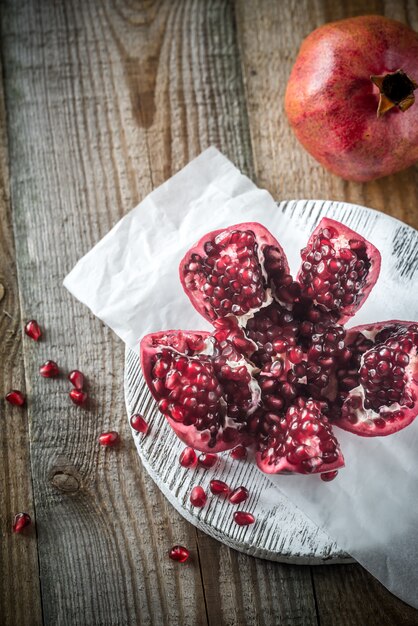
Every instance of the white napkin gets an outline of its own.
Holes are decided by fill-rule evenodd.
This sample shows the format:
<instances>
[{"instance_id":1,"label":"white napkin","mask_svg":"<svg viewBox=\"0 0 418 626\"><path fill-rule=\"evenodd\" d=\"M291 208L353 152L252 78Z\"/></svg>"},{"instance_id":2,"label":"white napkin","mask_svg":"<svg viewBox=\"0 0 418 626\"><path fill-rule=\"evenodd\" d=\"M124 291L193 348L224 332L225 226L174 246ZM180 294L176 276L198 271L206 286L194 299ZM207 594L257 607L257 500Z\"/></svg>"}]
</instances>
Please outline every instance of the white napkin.
<instances>
[{"instance_id":1,"label":"white napkin","mask_svg":"<svg viewBox=\"0 0 418 626\"><path fill-rule=\"evenodd\" d=\"M296 228L279 212L273 199L266 191L259 189L214 148L210 148L147 197L115 226L97 245L80 260L64 281L64 285L120 336L129 347L137 350L140 337L149 332L168 328L206 329L210 326L194 309L181 288L177 269L184 252L206 232L243 221L260 221L276 235L286 251L292 271L299 266L299 249L304 243ZM271 477L271 498L278 488L309 517L396 595L418 609L418 447L418 418L410 427L387 438L362 438L337 429L347 466L332 483L325 483L314 476ZM381 282L354 323L395 317L402 308L402 285L398 285L399 291L382 307L385 279L383 258ZM408 318L418 319L418 298L411 296ZM377 235L379 244L386 237L383 231Z\"/></svg>"}]
</instances>

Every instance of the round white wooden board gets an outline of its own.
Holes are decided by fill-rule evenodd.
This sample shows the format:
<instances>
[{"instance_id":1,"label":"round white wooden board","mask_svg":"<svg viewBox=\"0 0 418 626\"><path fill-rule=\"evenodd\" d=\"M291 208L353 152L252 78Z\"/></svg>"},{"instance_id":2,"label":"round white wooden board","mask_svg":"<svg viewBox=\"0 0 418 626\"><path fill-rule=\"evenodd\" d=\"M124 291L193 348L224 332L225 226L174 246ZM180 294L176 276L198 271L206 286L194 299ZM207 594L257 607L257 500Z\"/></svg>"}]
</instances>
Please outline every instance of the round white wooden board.
<instances>
[{"instance_id":1,"label":"round white wooden board","mask_svg":"<svg viewBox=\"0 0 418 626\"><path fill-rule=\"evenodd\" d=\"M127 349L125 361L125 397L128 415L142 413L151 427L147 437L132 431L138 452L144 467L174 507L189 521L203 531L231 547L254 556L284 562L311 564L351 562L352 558L284 496L256 466L252 458L242 461L233 461L227 452L221 455L217 464L209 470L198 468L191 470L182 468L177 460L184 445L176 436L165 419L159 412L142 376L138 353ZM373 314L383 303L388 312L386 319L390 319L390 302L385 301L384 293L400 294L416 288L411 279L418 263L418 232L395 219L373 210L355 205L328 201L300 200L278 203L278 209L284 216L282 231L274 233L288 256L291 269L296 272L300 261L299 251L320 219L326 215L347 224L378 246L382 254L382 263L385 267L385 283L376 285L374 292L350 325L355 325L375 320ZM251 497L237 508L221 497L211 496L208 482L214 478L222 479L231 486L246 485ZM189 499L190 490L200 483L209 495L207 505L201 509L192 508ZM238 509L253 512L257 522L249 527L239 527L232 519L233 512ZM403 319L409 319L406 302ZM292 476L283 476L283 480L292 480ZM320 477L308 477L307 482ZM289 229L289 218L293 225Z\"/></svg>"}]
</instances>

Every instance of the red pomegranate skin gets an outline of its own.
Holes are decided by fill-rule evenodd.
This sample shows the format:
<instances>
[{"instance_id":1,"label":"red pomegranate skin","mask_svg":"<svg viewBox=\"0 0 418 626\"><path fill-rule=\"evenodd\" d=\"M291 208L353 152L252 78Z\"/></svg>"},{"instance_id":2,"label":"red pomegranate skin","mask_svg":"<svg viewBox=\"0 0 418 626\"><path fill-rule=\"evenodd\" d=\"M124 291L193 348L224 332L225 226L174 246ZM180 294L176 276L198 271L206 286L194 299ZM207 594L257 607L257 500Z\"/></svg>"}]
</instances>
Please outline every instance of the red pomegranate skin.
<instances>
[{"instance_id":1,"label":"red pomegranate skin","mask_svg":"<svg viewBox=\"0 0 418 626\"><path fill-rule=\"evenodd\" d=\"M313 157L329 170L347 180L364 182L388 175L408 167L418 161L418 91L414 92L416 100L404 113L396 106L378 118L379 89L371 82L370 76L391 73L401 69L414 81L418 83L418 34L404 24L382 16L375 15L355 17L327 24L313 31L303 42L288 82L285 98L285 107L288 118L298 140Z\"/></svg>"}]
</instances>

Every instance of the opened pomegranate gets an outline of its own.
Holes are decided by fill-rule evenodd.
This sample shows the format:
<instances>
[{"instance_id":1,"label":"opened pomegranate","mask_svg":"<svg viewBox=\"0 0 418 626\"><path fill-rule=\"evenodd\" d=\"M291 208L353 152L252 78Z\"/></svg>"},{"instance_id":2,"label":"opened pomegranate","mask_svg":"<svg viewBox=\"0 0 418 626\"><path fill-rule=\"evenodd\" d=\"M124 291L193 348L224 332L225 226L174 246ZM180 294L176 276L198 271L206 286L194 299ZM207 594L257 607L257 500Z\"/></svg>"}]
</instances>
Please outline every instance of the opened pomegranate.
<instances>
[{"instance_id":1,"label":"opened pomegranate","mask_svg":"<svg viewBox=\"0 0 418 626\"><path fill-rule=\"evenodd\" d=\"M209 457L220 451L256 445L258 466L266 473L319 473L331 481L345 462L333 429L334 424L359 434L380 435L405 427L416 415L416 380L417 324L410 322L389 322L345 331L343 324L363 305L379 275L381 255L374 246L348 227L325 217L312 234L301 254L302 262L295 281L290 274L286 258L281 247L264 227L255 223L244 223L207 234L185 256L180 265L182 284L192 303L214 326L213 332L170 330L147 335L141 342L141 360L145 379L162 412L178 435L187 445Z\"/></svg>"},{"instance_id":2,"label":"opened pomegranate","mask_svg":"<svg viewBox=\"0 0 418 626\"><path fill-rule=\"evenodd\" d=\"M329 170L345 179L362 182L388 175L410 166L418 160L418 108L414 93L418 86L418 34L404 24L382 16L373 15L355 17L327 24L313 31L303 42L288 82L285 99L286 113L297 138L310 154Z\"/></svg>"}]
</instances>

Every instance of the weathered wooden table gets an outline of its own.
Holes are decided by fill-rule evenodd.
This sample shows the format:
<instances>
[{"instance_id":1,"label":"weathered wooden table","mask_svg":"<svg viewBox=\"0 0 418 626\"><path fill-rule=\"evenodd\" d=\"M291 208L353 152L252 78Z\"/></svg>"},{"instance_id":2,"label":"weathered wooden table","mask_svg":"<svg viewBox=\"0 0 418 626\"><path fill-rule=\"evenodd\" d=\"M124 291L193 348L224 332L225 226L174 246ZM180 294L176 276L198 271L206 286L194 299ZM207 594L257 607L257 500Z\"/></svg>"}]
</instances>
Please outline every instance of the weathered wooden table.
<instances>
[{"instance_id":1,"label":"weathered wooden table","mask_svg":"<svg viewBox=\"0 0 418 626\"><path fill-rule=\"evenodd\" d=\"M240 555L195 530L172 509L140 466L126 420L123 396L124 346L61 287L63 278L78 258L95 244L126 211L203 149L213 143L278 200L296 197L342 199L372 206L418 227L418 168L366 185L345 182L324 171L297 145L284 116L282 95L301 40L315 27L327 21L351 15L382 12L418 27L418 4L413 0L360 1L198 0L3 0L1 7L1 45L3 80L1 99L0 206L0 281L6 289L0 307L1 396L11 388L23 388L29 397L25 411L1 404L0 527L0 623L4 625L49 625L196 624L333 625L418 624L418 612L396 599L358 565L308 567L283 565ZM87 373L93 402L88 412L69 405L65 378L53 382L38 377L38 365L48 358L56 360L64 370L78 367ZM36 519L36 529L27 537L11 535L13 514L24 509ZM117 454L98 448L97 434L109 428L118 430L125 441ZM36 317L46 329L44 340L38 345L22 335L22 322ZM178 542L190 547L194 559L182 568L167 558L167 549Z\"/></svg>"}]
</instances>

